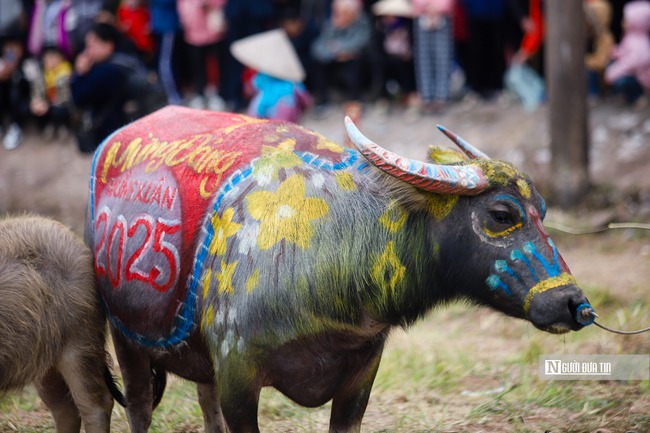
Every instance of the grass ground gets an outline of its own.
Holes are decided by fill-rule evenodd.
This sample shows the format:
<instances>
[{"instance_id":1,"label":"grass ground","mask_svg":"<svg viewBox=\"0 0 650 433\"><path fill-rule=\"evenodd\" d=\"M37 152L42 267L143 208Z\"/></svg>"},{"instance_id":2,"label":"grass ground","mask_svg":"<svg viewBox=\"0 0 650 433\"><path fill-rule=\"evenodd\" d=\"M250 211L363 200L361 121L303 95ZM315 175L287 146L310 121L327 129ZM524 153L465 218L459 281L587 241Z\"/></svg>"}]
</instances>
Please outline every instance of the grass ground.
<instances>
[{"instance_id":1,"label":"grass ground","mask_svg":"<svg viewBox=\"0 0 650 433\"><path fill-rule=\"evenodd\" d=\"M396 330L391 336L375 383L363 426L364 432L499 432L536 433L551 432L586 433L605 427L614 433L632 431L650 433L650 382L588 381L549 381L538 378L538 357L542 354L650 354L650 335L617 336L592 326L579 332L558 336L539 332L526 322L512 319L488 310L456 304L432 312L427 318L406 331ZM553 236L605 325L624 329L636 329L650 325L650 286L647 278L650 273L650 236L629 231L586 237ZM297 406L272 389L264 389L259 412L261 430L269 432L304 432L327 431L329 408L307 409ZM203 432L202 421L193 384L172 378L160 408L156 410L151 432ZM0 432L38 432L53 431L53 423L31 387L0 400ZM115 408L113 416L113 432L129 431L123 408Z\"/></svg>"}]
</instances>

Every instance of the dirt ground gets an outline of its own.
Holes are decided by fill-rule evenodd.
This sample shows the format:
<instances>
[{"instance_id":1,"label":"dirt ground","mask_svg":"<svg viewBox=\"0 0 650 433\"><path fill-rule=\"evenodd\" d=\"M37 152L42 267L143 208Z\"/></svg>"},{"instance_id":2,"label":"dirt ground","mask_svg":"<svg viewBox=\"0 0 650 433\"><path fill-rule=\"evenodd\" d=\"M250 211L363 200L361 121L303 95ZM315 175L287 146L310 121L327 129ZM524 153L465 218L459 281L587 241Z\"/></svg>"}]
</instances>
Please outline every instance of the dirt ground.
<instances>
[{"instance_id":1,"label":"dirt ground","mask_svg":"<svg viewBox=\"0 0 650 433\"><path fill-rule=\"evenodd\" d=\"M429 144L452 145L435 128L435 124L443 124L494 158L509 160L528 172L543 190L551 173L546 107L532 113L524 111L513 101L490 104L465 101L452 106L445 114L411 119L397 106L385 115L371 106L365 108L359 129L385 147L409 157L424 159ZM599 227L615 222L650 223L650 108L638 110L603 102L592 105L590 118L592 193L575 210L563 211L551 207L546 221L580 228ZM0 148L0 212L35 212L56 218L82 233L92 156L79 154L70 137L46 142L33 130L28 130L23 144L11 153ZM490 361L531 351L531 338L546 350L558 347L567 351L581 346L588 354L610 349L616 353L650 353L650 336L619 339L590 328L578 342L550 340L529 328L512 328L513 321L486 310L467 311L457 306L449 312L438 312L407 333L399 333L391 339L391 351L412 350L416 355L424 347L444 347L445 351L467 352L469 346L476 357L476 365L489 365ZM606 299L614 297L621 307L641 302L642 311L635 313L640 321L650 319L647 302L650 297L650 231L626 229L598 235L578 236L563 234L549 229L577 280ZM442 395L433 390L416 400L406 391L401 393L386 385L388 391L373 395L364 423L365 431L532 431L544 432L532 426L530 430L512 426L520 421L507 410L467 422L467 404L479 407L474 394L498 387L501 382L492 375L483 375L473 370L464 376L458 387L469 392ZM610 428L602 433L623 433L640 425L647 429L637 433L650 432L650 418L635 424L633 414L650 415L650 392L633 391L634 397L612 412L599 412L582 428L576 423L585 419L559 408L529 410L520 417L533 426L564 426L552 431L591 431L596 427ZM307 113L302 124L340 142L344 139L342 112L334 106L326 118L317 119ZM21 431L43 431L37 427L48 415L42 408L27 410L19 417L35 428ZM438 340L427 333L427 325L443 323L447 334L458 337L454 341ZM299 430L279 420L271 412L267 431L311 431L310 427ZM327 412L318 412L309 419L320 432L326 429ZM430 413L413 422L399 417L400 412ZM619 316L604 319L612 325L636 324ZM189 426L174 428L168 431L203 431L191 422ZM600 394L625 393L630 389L606 388ZM471 316L478 325L470 330L465 321Z\"/></svg>"}]
</instances>

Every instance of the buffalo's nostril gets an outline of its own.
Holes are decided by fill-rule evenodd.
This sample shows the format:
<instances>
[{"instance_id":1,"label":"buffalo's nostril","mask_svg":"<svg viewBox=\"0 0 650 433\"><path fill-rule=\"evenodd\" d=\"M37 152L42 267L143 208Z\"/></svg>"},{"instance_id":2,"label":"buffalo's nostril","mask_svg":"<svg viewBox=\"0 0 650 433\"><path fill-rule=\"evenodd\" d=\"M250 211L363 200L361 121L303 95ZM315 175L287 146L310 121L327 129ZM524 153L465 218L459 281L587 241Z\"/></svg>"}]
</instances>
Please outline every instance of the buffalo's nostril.
<instances>
[{"instance_id":1,"label":"buffalo's nostril","mask_svg":"<svg viewBox=\"0 0 650 433\"><path fill-rule=\"evenodd\" d=\"M584 326L587 326L593 324L597 315L594 309L591 305L587 303L583 303L578 306L574 317L577 322Z\"/></svg>"},{"instance_id":2,"label":"buffalo's nostril","mask_svg":"<svg viewBox=\"0 0 650 433\"><path fill-rule=\"evenodd\" d=\"M583 326L587 326L592 324L597 316L593 307L589 303L587 299L583 297L580 299L570 299L568 307L572 316L576 322Z\"/></svg>"}]
</instances>

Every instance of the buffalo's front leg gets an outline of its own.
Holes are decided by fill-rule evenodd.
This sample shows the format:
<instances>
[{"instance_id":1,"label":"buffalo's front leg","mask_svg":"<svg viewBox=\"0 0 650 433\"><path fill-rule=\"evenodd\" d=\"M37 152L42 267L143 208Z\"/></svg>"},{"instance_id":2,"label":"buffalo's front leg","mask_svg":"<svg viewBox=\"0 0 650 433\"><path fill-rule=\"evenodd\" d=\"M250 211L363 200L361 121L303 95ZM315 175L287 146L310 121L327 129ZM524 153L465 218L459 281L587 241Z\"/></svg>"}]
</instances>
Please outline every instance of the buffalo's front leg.
<instances>
[{"instance_id":1,"label":"buffalo's front leg","mask_svg":"<svg viewBox=\"0 0 650 433\"><path fill-rule=\"evenodd\" d=\"M366 409L375 377L378 370L384 345L384 339L377 342L365 361L359 363L357 368L350 372L349 380L345 384L333 397L330 421L330 433L359 433L361 427L362 419Z\"/></svg>"},{"instance_id":2,"label":"buffalo's front leg","mask_svg":"<svg viewBox=\"0 0 650 433\"><path fill-rule=\"evenodd\" d=\"M216 384L213 382L211 383L197 383L197 392L199 404L201 408L204 420L204 425L206 433L225 433L227 432L221 409L219 396Z\"/></svg>"},{"instance_id":3,"label":"buffalo's front leg","mask_svg":"<svg viewBox=\"0 0 650 433\"><path fill-rule=\"evenodd\" d=\"M222 413L230 433L259 433L257 418L258 405L261 386L259 379L255 373L256 368L240 359L236 361L230 358L225 361L221 360L221 365L215 364L219 367L215 369L217 378L218 390L220 396Z\"/></svg>"}]
</instances>

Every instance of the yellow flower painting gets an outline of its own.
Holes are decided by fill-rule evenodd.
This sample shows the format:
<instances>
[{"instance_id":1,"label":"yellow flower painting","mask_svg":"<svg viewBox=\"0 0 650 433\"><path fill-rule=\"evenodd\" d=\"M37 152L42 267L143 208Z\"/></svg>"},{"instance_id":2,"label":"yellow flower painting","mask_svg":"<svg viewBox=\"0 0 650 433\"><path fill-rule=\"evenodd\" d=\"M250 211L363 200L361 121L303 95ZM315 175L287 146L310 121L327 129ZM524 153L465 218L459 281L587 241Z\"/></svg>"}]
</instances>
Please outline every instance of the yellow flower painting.
<instances>
[{"instance_id":1,"label":"yellow flower painting","mask_svg":"<svg viewBox=\"0 0 650 433\"><path fill-rule=\"evenodd\" d=\"M215 212L211 220L214 234L209 247L209 251L211 255L222 255L226 253L227 239L237 233L241 226L241 225L232 221L234 214L234 208L228 208L223 212L223 216L220 218L218 214Z\"/></svg>"},{"instance_id":2,"label":"yellow flower painting","mask_svg":"<svg viewBox=\"0 0 650 433\"><path fill-rule=\"evenodd\" d=\"M286 139L277 145L277 147L269 146L263 146L260 159L256 164L254 169L255 177L262 186L266 185L272 181L277 179L278 171L283 168L287 169L295 167L302 163L302 159L292 152L296 143L295 139Z\"/></svg>"},{"instance_id":3,"label":"yellow flower painting","mask_svg":"<svg viewBox=\"0 0 650 433\"><path fill-rule=\"evenodd\" d=\"M232 280L238 261L228 264L223 259L221 262L221 272L217 274L218 286L218 293L222 294L223 293L234 294L234 288Z\"/></svg>"},{"instance_id":4,"label":"yellow flower painting","mask_svg":"<svg viewBox=\"0 0 650 433\"><path fill-rule=\"evenodd\" d=\"M281 183L276 192L267 191L253 192L246 197L247 208L253 218L260 221L260 229L257 242L260 249L266 250L283 240L295 244L304 249L309 247L314 231L311 221L326 215L329 211L329 207L326 201L320 198L312 197L305 197L305 180L302 175L294 174Z\"/></svg>"}]
</instances>

